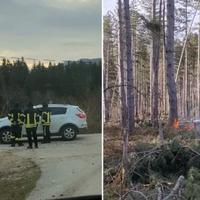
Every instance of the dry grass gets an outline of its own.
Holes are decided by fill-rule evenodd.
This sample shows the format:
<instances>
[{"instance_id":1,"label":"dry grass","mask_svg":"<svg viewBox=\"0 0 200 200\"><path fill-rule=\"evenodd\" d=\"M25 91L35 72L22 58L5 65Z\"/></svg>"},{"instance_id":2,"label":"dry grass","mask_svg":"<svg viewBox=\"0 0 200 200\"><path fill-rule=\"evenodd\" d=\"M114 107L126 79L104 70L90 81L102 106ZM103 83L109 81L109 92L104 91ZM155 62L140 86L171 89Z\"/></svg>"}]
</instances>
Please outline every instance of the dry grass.
<instances>
[{"instance_id":1,"label":"dry grass","mask_svg":"<svg viewBox=\"0 0 200 200\"><path fill-rule=\"evenodd\" d=\"M122 140L121 131L119 127L117 126L105 126L104 133L104 157L106 158L112 156L118 156L122 155ZM139 128L135 130L134 133L130 134L129 143L129 149L130 151L134 151L136 146L141 143L155 144L158 143L158 139L156 131L154 129L150 128L142 129L144 128Z\"/></svg>"},{"instance_id":2,"label":"dry grass","mask_svg":"<svg viewBox=\"0 0 200 200\"><path fill-rule=\"evenodd\" d=\"M4 152L6 153L1 153L0 158L1 162L0 167L0 199L5 200L25 200L27 196L32 190L35 186L37 181L40 176L40 172L41 173L39 168L34 162L29 159L27 159L17 156L10 152Z\"/></svg>"}]
</instances>

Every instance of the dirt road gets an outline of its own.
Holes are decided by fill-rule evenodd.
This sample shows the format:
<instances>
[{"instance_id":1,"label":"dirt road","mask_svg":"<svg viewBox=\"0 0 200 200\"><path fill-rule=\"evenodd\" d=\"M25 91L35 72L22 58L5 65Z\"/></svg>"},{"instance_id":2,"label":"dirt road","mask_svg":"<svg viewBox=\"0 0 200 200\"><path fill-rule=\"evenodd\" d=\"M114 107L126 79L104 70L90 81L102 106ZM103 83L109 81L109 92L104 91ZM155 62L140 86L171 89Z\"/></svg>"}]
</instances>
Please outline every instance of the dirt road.
<instances>
[{"instance_id":1,"label":"dirt road","mask_svg":"<svg viewBox=\"0 0 200 200\"><path fill-rule=\"evenodd\" d=\"M53 199L57 197L66 197L99 194L101 193L101 134L92 134L90 135L79 135L75 141L66 142L64 141L54 141L50 144L41 144L38 149L28 150L23 147L19 147L15 148L15 153L19 156L30 158L34 161L40 166L41 170L41 176L36 185L36 188L32 191L27 200L33 200L37 199L40 200ZM10 147L1 144L0 149L0 153L2 150L6 150Z\"/></svg>"}]
</instances>

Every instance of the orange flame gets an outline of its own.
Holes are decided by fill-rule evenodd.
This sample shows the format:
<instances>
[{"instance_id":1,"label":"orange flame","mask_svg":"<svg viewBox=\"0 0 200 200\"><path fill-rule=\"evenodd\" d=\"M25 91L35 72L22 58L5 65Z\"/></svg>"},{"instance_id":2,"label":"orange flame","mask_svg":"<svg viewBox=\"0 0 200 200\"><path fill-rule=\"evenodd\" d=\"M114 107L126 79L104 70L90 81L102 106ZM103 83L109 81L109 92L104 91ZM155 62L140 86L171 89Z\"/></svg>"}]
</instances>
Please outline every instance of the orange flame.
<instances>
[{"instance_id":1,"label":"orange flame","mask_svg":"<svg viewBox=\"0 0 200 200\"><path fill-rule=\"evenodd\" d=\"M177 119L175 119L172 126L174 129L178 129L179 127L179 120Z\"/></svg>"}]
</instances>

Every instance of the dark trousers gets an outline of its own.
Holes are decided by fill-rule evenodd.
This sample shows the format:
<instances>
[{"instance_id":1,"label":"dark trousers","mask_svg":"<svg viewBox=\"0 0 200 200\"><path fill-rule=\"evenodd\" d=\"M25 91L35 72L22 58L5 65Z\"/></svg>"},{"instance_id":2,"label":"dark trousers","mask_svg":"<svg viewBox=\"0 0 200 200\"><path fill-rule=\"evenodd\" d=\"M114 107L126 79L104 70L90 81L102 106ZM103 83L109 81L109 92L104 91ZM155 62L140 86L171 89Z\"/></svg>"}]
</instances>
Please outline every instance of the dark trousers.
<instances>
[{"instance_id":1,"label":"dark trousers","mask_svg":"<svg viewBox=\"0 0 200 200\"><path fill-rule=\"evenodd\" d=\"M12 136L11 137L11 146L15 146L16 142L20 147L22 145L21 136L22 129L21 125L17 124L13 125L11 127Z\"/></svg>"},{"instance_id":2,"label":"dark trousers","mask_svg":"<svg viewBox=\"0 0 200 200\"><path fill-rule=\"evenodd\" d=\"M51 141L50 138L50 126L46 125L43 125L43 142L46 143L50 142Z\"/></svg>"},{"instance_id":3,"label":"dark trousers","mask_svg":"<svg viewBox=\"0 0 200 200\"><path fill-rule=\"evenodd\" d=\"M31 128L26 128L27 135L28 139L29 147L33 147L32 146L33 141L34 141L35 147L38 147L37 135L36 132L37 128L35 127ZM33 137L33 140L32 139Z\"/></svg>"}]
</instances>

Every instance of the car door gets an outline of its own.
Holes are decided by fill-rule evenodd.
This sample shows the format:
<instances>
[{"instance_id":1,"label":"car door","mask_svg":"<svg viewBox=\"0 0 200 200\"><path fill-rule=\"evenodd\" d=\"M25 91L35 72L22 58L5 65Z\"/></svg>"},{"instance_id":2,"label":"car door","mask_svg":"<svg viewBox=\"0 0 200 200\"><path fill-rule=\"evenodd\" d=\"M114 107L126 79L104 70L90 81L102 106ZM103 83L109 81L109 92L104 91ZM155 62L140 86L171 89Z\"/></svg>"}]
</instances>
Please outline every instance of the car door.
<instances>
[{"instance_id":1,"label":"car door","mask_svg":"<svg viewBox=\"0 0 200 200\"><path fill-rule=\"evenodd\" d=\"M62 126L63 125L66 123L66 116L67 108L65 107L49 107L49 108L51 111L51 119L50 132L53 133L58 133L60 129Z\"/></svg>"}]
</instances>

